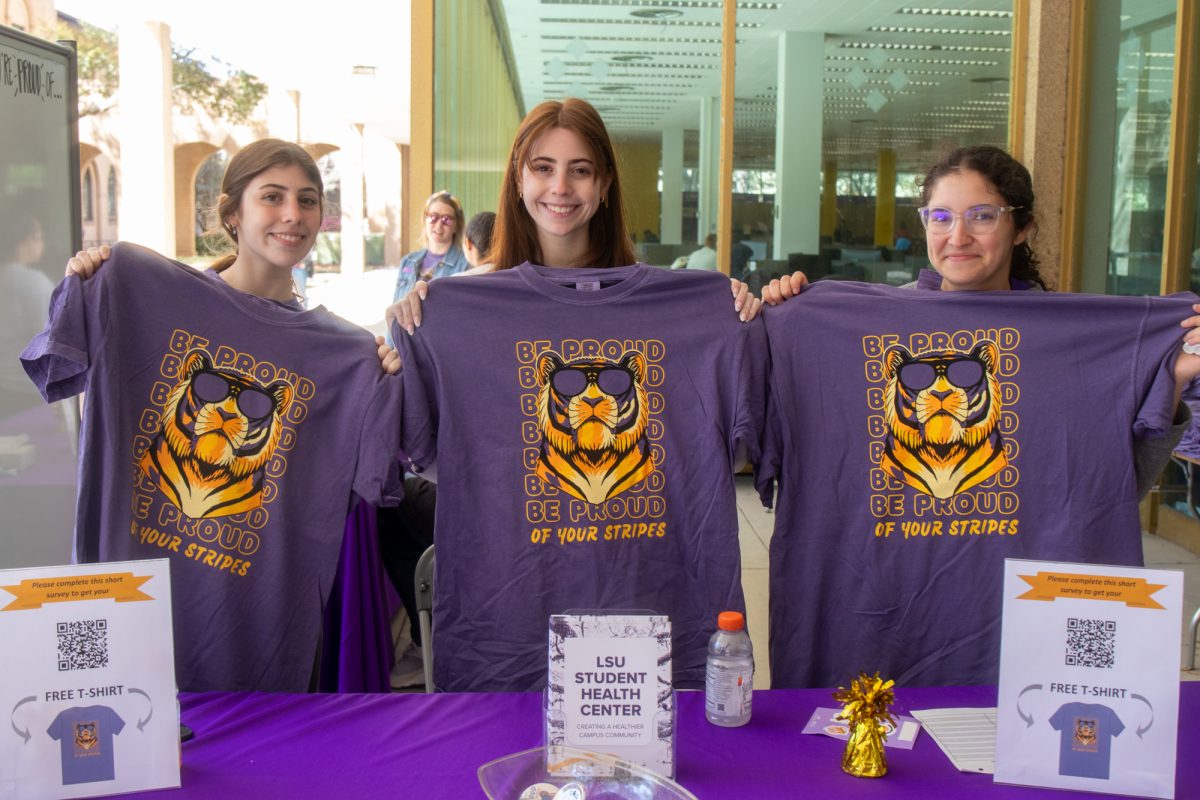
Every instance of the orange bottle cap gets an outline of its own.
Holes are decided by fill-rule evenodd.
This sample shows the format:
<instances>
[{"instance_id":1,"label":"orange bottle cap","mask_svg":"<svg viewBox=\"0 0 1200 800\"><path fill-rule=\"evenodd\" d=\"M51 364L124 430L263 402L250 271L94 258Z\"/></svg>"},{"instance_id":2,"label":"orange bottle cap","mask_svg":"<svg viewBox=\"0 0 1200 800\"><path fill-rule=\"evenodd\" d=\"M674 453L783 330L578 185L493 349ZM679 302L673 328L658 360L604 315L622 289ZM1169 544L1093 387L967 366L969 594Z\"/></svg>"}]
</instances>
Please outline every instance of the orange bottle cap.
<instances>
[{"instance_id":1,"label":"orange bottle cap","mask_svg":"<svg viewBox=\"0 0 1200 800\"><path fill-rule=\"evenodd\" d=\"M720 612L718 619L718 627L723 630L733 631L740 630L744 627L744 617L741 612L731 611Z\"/></svg>"}]
</instances>

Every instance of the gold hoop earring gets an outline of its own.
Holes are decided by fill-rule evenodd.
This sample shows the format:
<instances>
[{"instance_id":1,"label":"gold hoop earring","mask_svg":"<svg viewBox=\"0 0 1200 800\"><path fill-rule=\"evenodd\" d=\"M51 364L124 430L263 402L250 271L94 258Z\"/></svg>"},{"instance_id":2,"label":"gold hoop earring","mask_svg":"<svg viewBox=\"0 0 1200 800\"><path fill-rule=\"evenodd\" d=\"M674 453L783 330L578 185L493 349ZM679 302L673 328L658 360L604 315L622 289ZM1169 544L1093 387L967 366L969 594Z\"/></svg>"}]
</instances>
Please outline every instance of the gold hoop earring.
<instances>
[{"instance_id":1,"label":"gold hoop earring","mask_svg":"<svg viewBox=\"0 0 1200 800\"><path fill-rule=\"evenodd\" d=\"M602 195L602 202L603 206L607 208L608 204L606 195Z\"/></svg>"}]
</instances>

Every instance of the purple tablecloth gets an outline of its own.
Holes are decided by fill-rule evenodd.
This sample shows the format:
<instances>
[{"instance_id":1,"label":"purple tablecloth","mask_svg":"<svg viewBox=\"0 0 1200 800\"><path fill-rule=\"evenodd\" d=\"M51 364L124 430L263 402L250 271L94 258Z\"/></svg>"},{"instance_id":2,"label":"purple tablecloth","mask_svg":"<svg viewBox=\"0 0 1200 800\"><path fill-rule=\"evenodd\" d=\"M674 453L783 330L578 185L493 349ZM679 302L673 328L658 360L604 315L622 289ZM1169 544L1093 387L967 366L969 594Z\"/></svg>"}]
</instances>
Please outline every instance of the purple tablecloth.
<instances>
[{"instance_id":1,"label":"purple tablecloth","mask_svg":"<svg viewBox=\"0 0 1200 800\"><path fill-rule=\"evenodd\" d=\"M139 794L138 798L241 798L295 800L306 798L481 798L476 769L489 760L542 744L540 694L394 694L286 695L213 693L182 695L183 721L195 730L196 738L183 746L182 789ZM678 695L677 780L703 800L775 798L971 798L1074 798L1082 794L993 784L990 776L957 772L930 737L923 732L912 751L888 750L890 773L882 780L854 779L840 772L841 741L799 732L815 707L833 705L829 690L776 690L755 692L753 718L745 728L716 728L704 720L702 692L683 692ZM1182 684L1176 798L1200 798L1200 732L1191 721L1200 717L1200 683ZM899 689L896 711L936 707L994 706L996 687Z\"/></svg>"}]
</instances>

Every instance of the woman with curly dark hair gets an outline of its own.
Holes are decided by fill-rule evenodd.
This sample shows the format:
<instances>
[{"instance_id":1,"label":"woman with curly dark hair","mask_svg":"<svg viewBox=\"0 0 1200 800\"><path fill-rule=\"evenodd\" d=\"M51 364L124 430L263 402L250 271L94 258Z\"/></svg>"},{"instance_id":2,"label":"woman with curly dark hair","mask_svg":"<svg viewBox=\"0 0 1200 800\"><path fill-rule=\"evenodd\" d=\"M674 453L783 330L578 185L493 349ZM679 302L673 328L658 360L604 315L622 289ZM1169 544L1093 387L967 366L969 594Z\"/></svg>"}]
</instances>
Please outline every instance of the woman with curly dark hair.
<instances>
[{"instance_id":1,"label":"woman with curly dark hair","mask_svg":"<svg viewBox=\"0 0 1200 800\"><path fill-rule=\"evenodd\" d=\"M1021 163L999 147L983 145L957 148L929 168L922 183L920 217L926 233L928 258L933 268L922 271L917 281L905 285L907 289L951 291L1022 290L1046 291L1051 288L1039 269L1040 262L1030 243L1037 230L1035 195L1030 173ZM1167 436L1139 441L1134 453L1139 496L1145 496L1158 478L1191 420L1186 406L1176 403L1177 413ZM808 280L800 272L774 280L761 291L766 305L775 305L798 293ZM1176 401L1181 388L1200 374L1200 359L1184 350L1175 361ZM1200 346L1200 316L1191 316L1181 323L1188 330L1184 342Z\"/></svg>"},{"instance_id":2,"label":"woman with curly dark hair","mask_svg":"<svg viewBox=\"0 0 1200 800\"><path fill-rule=\"evenodd\" d=\"M938 277L928 276L917 284L923 288L939 288L943 290L964 290L1049 288L1038 269L1039 262L1030 242L1037 229L1034 192L1029 171L1009 154L994 146L975 146L956 149L932 167L922 183L920 218L926 231L928 255Z\"/></svg>"}]
</instances>

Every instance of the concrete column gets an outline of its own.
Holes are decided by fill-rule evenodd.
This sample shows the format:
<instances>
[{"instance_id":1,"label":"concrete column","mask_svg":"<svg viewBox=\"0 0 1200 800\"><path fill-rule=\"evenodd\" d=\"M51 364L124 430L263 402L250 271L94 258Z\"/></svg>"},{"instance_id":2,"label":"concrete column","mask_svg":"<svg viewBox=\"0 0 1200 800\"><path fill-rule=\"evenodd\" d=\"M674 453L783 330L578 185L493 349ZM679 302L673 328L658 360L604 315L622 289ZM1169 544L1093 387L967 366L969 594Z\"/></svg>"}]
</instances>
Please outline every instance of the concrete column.
<instances>
[{"instance_id":1,"label":"concrete column","mask_svg":"<svg viewBox=\"0 0 1200 800\"><path fill-rule=\"evenodd\" d=\"M1074 289L1068 285L1059 285L1062 263L1062 238L1064 226L1064 153L1067 146L1066 129L1068 112L1067 97L1069 82L1069 50L1064 44L1066 32L1071 30L1072 13L1082 13L1082 0L1030 0L1030 21L1024 125L1023 152L1016 155L1030 171L1040 212L1038 233L1034 247L1041 261L1040 272L1060 290Z\"/></svg>"},{"instance_id":2,"label":"concrete column","mask_svg":"<svg viewBox=\"0 0 1200 800\"><path fill-rule=\"evenodd\" d=\"M364 228L364 149L363 126L360 122L347 128L345 144L342 148L340 193L341 211L341 275L359 277L363 273L365 263Z\"/></svg>"},{"instance_id":3,"label":"concrete column","mask_svg":"<svg viewBox=\"0 0 1200 800\"><path fill-rule=\"evenodd\" d=\"M894 244L895 220L895 204L896 160L894 150L883 149L878 152L877 158L876 203L875 208L874 245L890 247Z\"/></svg>"},{"instance_id":4,"label":"concrete column","mask_svg":"<svg viewBox=\"0 0 1200 800\"><path fill-rule=\"evenodd\" d=\"M683 129L673 128L662 131L662 155L661 159L662 177L660 231L660 242L668 244L682 244L682 209L684 145Z\"/></svg>"},{"instance_id":5,"label":"concrete column","mask_svg":"<svg viewBox=\"0 0 1200 800\"><path fill-rule=\"evenodd\" d=\"M837 211L837 162L832 160L824 161L823 170L823 182L821 200L821 213L820 236L834 237L838 222Z\"/></svg>"},{"instance_id":6,"label":"concrete column","mask_svg":"<svg viewBox=\"0 0 1200 800\"><path fill-rule=\"evenodd\" d=\"M773 258L786 259L788 254L799 252L814 254L818 252L821 227L821 197L820 170L822 150L823 92L822 82L813 78L823 74L824 34L820 32L784 32L778 40L776 153L775 160L776 182Z\"/></svg>"},{"instance_id":7,"label":"concrete column","mask_svg":"<svg viewBox=\"0 0 1200 800\"><path fill-rule=\"evenodd\" d=\"M301 142L301 123L300 94L298 90L278 88L273 84L268 91L267 105L268 115L268 129L271 136L288 141Z\"/></svg>"},{"instance_id":8,"label":"concrete column","mask_svg":"<svg viewBox=\"0 0 1200 800\"><path fill-rule=\"evenodd\" d=\"M718 205L720 126L720 98L704 97L701 101L699 153L699 173L697 243L702 244L707 234L716 231Z\"/></svg>"},{"instance_id":9,"label":"concrete column","mask_svg":"<svg viewBox=\"0 0 1200 800\"><path fill-rule=\"evenodd\" d=\"M176 256L174 201L174 162L172 120L172 91L173 87L170 28L162 22L138 20L131 14L120 22L118 32L120 101L117 127L120 144L122 189L120 193L119 214L121 238L138 243L172 257Z\"/></svg>"}]
</instances>

